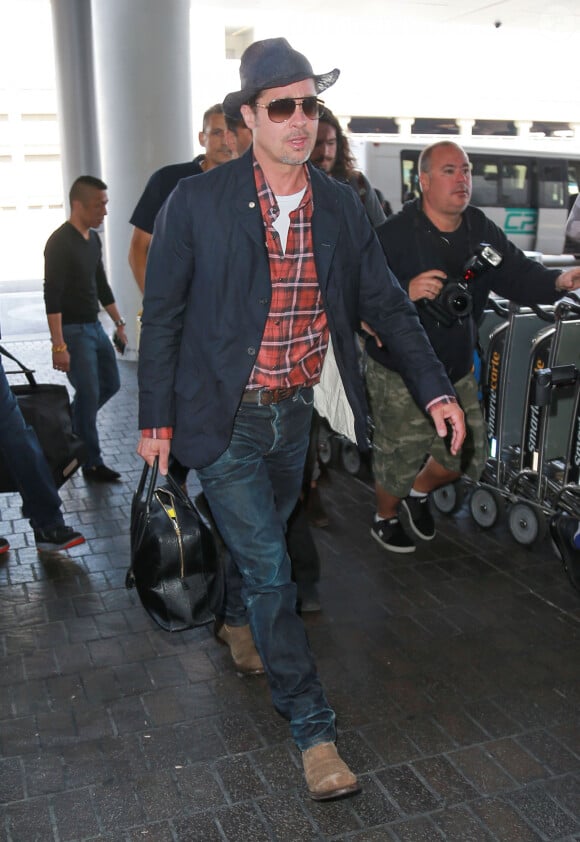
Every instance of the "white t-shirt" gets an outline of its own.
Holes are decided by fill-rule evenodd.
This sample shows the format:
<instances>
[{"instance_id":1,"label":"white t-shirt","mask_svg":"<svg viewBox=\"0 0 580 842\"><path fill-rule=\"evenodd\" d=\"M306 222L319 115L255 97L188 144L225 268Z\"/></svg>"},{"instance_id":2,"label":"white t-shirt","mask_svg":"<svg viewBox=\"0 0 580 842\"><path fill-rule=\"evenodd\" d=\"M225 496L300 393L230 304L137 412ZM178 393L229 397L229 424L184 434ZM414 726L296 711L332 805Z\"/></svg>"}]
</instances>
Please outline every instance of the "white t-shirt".
<instances>
[{"instance_id":1,"label":"white t-shirt","mask_svg":"<svg viewBox=\"0 0 580 842\"><path fill-rule=\"evenodd\" d=\"M275 196L276 201L280 211L277 219L273 224L273 226L280 236L280 241L284 252L286 251L286 247L290 221L290 213L298 207L305 193L306 187L297 193L285 196Z\"/></svg>"}]
</instances>

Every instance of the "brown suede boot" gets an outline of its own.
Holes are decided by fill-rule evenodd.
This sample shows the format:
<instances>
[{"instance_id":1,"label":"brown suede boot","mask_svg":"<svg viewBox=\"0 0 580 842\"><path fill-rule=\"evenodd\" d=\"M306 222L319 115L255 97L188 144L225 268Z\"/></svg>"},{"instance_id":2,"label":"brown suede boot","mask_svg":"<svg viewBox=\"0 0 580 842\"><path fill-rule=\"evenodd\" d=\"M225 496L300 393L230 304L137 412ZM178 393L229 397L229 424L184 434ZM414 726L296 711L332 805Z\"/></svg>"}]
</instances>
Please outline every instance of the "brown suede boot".
<instances>
[{"instance_id":1,"label":"brown suede boot","mask_svg":"<svg viewBox=\"0 0 580 842\"><path fill-rule=\"evenodd\" d=\"M314 800L319 801L336 799L359 792L361 788L355 776L339 756L335 744L330 742L326 742L314 746L304 751L302 756L305 775L310 797Z\"/></svg>"},{"instance_id":2,"label":"brown suede boot","mask_svg":"<svg viewBox=\"0 0 580 842\"><path fill-rule=\"evenodd\" d=\"M215 635L218 641L228 646L236 669L239 672L248 675L264 674L263 664L254 643L249 625L237 627L224 624L215 626Z\"/></svg>"}]
</instances>

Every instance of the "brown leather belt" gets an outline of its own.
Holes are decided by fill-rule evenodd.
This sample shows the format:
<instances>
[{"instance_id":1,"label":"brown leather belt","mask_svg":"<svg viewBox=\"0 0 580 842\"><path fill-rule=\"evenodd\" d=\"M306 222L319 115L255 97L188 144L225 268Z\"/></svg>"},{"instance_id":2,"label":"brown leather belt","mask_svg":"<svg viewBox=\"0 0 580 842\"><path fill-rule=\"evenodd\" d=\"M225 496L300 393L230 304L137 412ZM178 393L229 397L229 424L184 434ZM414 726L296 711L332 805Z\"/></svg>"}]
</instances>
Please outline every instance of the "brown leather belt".
<instances>
[{"instance_id":1,"label":"brown leather belt","mask_svg":"<svg viewBox=\"0 0 580 842\"><path fill-rule=\"evenodd\" d=\"M280 402L293 396L303 387L296 386L294 387L271 389L263 388L251 390L246 390L243 394L241 403L250 403L256 405L266 406Z\"/></svg>"}]
</instances>

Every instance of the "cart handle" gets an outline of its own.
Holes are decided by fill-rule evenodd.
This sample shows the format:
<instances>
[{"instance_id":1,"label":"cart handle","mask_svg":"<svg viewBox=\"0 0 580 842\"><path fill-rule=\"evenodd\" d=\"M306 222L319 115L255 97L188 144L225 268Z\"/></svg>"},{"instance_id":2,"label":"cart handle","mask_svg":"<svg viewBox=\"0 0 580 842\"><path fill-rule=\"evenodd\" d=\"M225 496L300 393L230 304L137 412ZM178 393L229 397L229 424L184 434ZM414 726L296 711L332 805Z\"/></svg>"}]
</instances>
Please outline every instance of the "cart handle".
<instances>
[{"instance_id":1,"label":"cart handle","mask_svg":"<svg viewBox=\"0 0 580 842\"><path fill-rule=\"evenodd\" d=\"M520 306L514 302L508 300L507 305L503 304L498 300L490 296L488 300L487 304L496 314L505 319L509 318L510 314L518 311ZM539 305L535 304L527 305L541 320L550 323L554 323L555 319L554 312L545 310ZM579 307L580 307L580 299L577 299Z\"/></svg>"},{"instance_id":2,"label":"cart handle","mask_svg":"<svg viewBox=\"0 0 580 842\"><path fill-rule=\"evenodd\" d=\"M564 297L557 302L556 307L559 317L562 318L569 314L580 315L580 296L574 291L570 291L566 293Z\"/></svg>"}]
</instances>

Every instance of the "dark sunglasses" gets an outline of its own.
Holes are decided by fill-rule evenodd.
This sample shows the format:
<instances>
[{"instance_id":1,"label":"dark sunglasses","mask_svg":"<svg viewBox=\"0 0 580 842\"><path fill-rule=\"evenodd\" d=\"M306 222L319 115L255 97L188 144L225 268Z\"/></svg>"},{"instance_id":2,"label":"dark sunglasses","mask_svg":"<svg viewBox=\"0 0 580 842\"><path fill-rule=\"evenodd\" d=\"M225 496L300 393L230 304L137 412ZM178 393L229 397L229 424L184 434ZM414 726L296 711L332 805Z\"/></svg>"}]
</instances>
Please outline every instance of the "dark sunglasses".
<instances>
[{"instance_id":1,"label":"dark sunglasses","mask_svg":"<svg viewBox=\"0 0 580 842\"><path fill-rule=\"evenodd\" d=\"M290 119L295 112L297 106L300 106L303 113L308 119L314 120L319 118L322 114L324 103L315 96L310 96L303 98L285 98L273 100L266 105L259 103L255 103L257 107L263 108L267 110L270 121L277 123L282 123Z\"/></svg>"}]
</instances>

